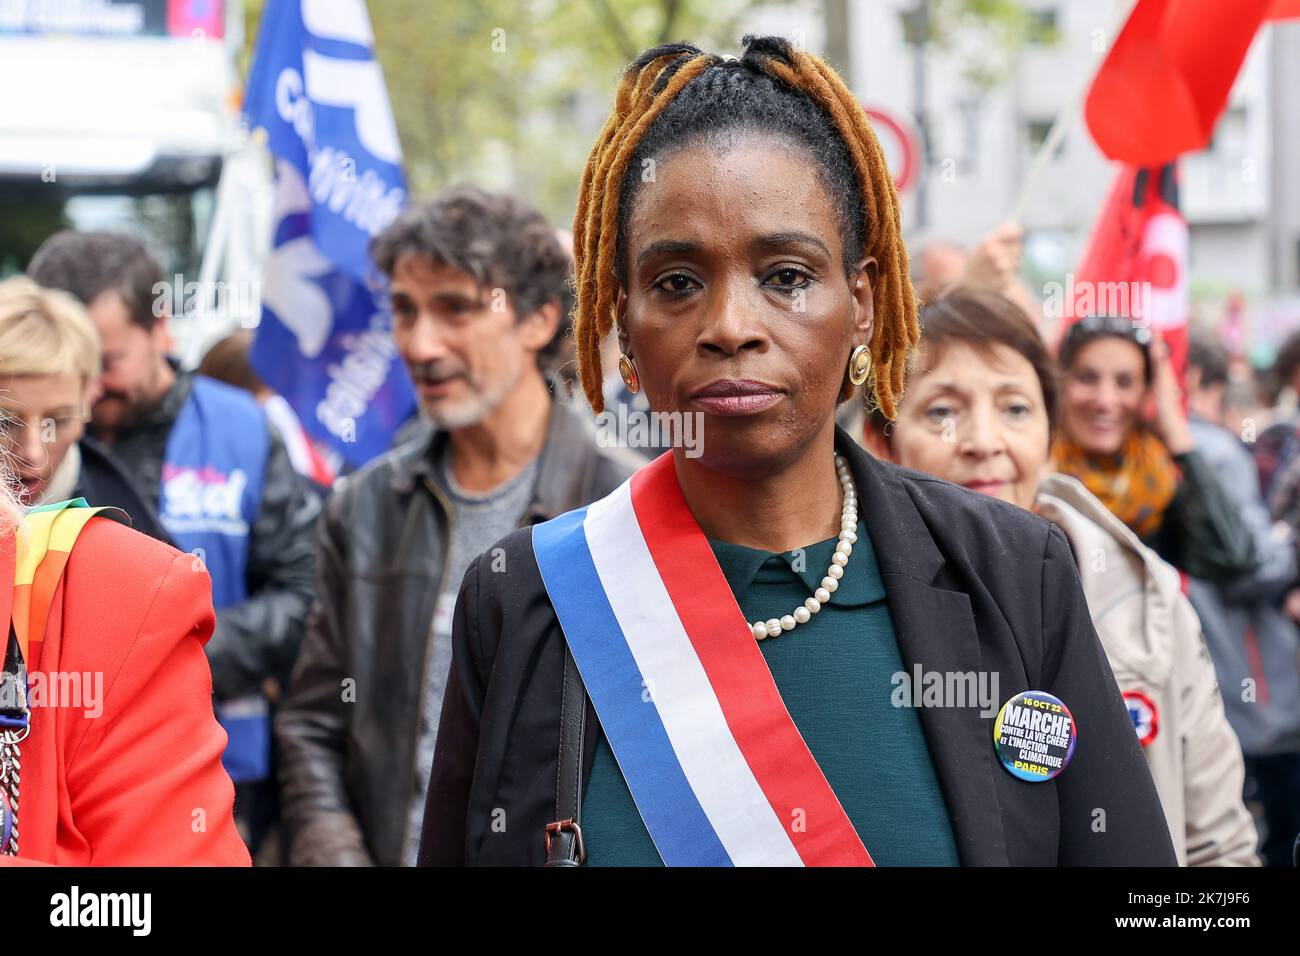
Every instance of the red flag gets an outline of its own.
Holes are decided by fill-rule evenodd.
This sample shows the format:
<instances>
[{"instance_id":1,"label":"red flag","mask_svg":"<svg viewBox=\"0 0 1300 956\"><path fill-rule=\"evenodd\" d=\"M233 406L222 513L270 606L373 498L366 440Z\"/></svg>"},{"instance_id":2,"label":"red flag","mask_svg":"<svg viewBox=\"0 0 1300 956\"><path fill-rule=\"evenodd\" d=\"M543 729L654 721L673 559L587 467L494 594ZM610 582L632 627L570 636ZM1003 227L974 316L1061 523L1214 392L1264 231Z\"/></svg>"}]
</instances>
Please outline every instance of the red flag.
<instances>
[{"instance_id":1,"label":"red flag","mask_svg":"<svg viewBox=\"0 0 1300 956\"><path fill-rule=\"evenodd\" d=\"M1122 167L1096 223L1080 265L1064 290L1062 334L1076 319L1093 314L1124 315L1162 335L1169 346L1173 368L1181 383L1186 362L1189 308L1187 268L1188 258L1188 227L1178 207L1177 166L1170 164L1156 168Z\"/></svg>"},{"instance_id":2,"label":"red flag","mask_svg":"<svg viewBox=\"0 0 1300 956\"><path fill-rule=\"evenodd\" d=\"M1179 154L1206 148L1247 52L1260 26L1267 20L1300 16L1300 0L1139 0L1092 83L1084 111L1092 136L1107 157L1138 166L1158 166L1176 159Z\"/></svg>"}]
</instances>

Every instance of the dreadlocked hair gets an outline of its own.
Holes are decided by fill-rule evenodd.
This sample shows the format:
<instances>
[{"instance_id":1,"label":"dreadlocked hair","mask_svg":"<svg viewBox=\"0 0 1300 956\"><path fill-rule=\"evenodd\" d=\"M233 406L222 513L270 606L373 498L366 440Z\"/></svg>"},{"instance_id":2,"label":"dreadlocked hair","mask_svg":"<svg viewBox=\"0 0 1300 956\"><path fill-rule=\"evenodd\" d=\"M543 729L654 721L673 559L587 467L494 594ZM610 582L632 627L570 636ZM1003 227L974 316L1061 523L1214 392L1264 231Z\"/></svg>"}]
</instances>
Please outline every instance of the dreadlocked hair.
<instances>
[{"instance_id":1,"label":"dreadlocked hair","mask_svg":"<svg viewBox=\"0 0 1300 956\"><path fill-rule=\"evenodd\" d=\"M873 403L891 420L903 390L908 360L921 334L906 249L902 241L898 198L880 146L863 110L839 76L817 56L797 49L783 37L744 37L742 58L728 60L685 43L661 45L645 51L624 71L611 112L591 152L583 172L573 228L576 263L573 326L579 374L586 397L597 414L604 409L600 342L613 328L615 295L626 278L627 222L645 161L698 142L724 146L738 133L764 133L791 140L812 155L828 194L837 205L846 275L862 257L875 257L879 267L873 295L875 321L871 338Z\"/></svg>"}]
</instances>

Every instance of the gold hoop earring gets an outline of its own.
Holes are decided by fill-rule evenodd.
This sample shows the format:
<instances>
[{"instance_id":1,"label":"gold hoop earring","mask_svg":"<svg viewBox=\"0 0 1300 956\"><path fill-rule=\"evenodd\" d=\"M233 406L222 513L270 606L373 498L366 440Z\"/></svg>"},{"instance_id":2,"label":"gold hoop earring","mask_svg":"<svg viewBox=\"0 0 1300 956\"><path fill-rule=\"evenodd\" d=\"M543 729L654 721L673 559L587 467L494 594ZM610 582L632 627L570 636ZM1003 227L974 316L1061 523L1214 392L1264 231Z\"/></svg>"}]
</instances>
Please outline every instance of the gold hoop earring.
<instances>
[{"instance_id":1,"label":"gold hoop earring","mask_svg":"<svg viewBox=\"0 0 1300 956\"><path fill-rule=\"evenodd\" d=\"M639 377L633 361L625 353L620 353L618 365L620 374L624 383L630 392L634 394L640 391Z\"/></svg>"},{"instance_id":2,"label":"gold hoop earring","mask_svg":"<svg viewBox=\"0 0 1300 956\"><path fill-rule=\"evenodd\" d=\"M871 355L868 345L858 345L851 354L848 367L849 382L854 386L861 386L867 381L871 368Z\"/></svg>"}]
</instances>

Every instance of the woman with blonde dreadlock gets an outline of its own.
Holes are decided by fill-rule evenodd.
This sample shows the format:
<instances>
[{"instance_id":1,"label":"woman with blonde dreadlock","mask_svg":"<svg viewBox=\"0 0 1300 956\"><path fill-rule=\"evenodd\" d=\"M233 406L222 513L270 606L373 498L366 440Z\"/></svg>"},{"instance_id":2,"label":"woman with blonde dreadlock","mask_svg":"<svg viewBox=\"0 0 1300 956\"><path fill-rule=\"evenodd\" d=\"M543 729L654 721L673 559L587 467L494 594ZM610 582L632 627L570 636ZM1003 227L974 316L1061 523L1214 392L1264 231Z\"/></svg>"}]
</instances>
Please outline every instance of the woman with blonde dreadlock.
<instances>
[{"instance_id":1,"label":"woman with blonde dreadlock","mask_svg":"<svg viewBox=\"0 0 1300 956\"><path fill-rule=\"evenodd\" d=\"M650 49L629 66L583 176L575 224L577 295L574 326L582 386L595 411L602 411L600 340L616 333L622 377L682 439L604 500L507 537L469 566L455 609L452 665L428 795L420 862L429 865L939 865L1172 864L1175 858L1154 788L1087 610L1069 548L1060 532L1025 511L870 458L835 423L835 409L866 383L873 401L892 417L918 327L895 193L875 137L845 84L819 59L778 38L747 38L739 61L677 44Z\"/></svg>"}]
</instances>

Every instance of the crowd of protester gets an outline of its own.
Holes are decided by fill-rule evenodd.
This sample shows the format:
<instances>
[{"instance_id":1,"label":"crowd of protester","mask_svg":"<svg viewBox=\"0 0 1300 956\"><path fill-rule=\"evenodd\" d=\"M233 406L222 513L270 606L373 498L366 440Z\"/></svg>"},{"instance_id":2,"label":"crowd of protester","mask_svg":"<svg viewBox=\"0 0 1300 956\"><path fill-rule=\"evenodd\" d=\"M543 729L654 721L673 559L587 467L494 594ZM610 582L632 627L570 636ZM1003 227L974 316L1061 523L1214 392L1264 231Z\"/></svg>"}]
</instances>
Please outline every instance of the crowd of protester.
<instances>
[{"instance_id":1,"label":"crowd of protester","mask_svg":"<svg viewBox=\"0 0 1300 956\"><path fill-rule=\"evenodd\" d=\"M77 498L126 511L135 530L202 560L216 615L205 648L239 832L255 862L271 865L415 865L423 833L460 841L466 807L440 831L429 789L438 754L444 779L536 773L536 766L478 765L439 741L440 714L511 715L510 734L552 737L551 727L514 699L480 699L482 675L453 655L453 629L478 627L457 600L481 564L509 558L501 539L609 495L660 450L600 443L574 384L573 249L544 217L517 198L463 185L409 207L373 242L374 265L386 277L396 344L420 399L420 412L389 453L356 472L336 476L281 397L269 391L248 365L249 332L223 337L194 372L172 358L167 318L153 307L163 269L139 241L120 234L61 232L47 239L22 277L0 282L3 431L16 495L28 508ZM1051 342L1018 275L1021 232L1007 225L967 251L937 242L914 251L915 286L921 291L920 342L891 418L859 387L837 413L846 434L879 459L1003 500L991 519L1019 529L1030 511L1057 527L1068 543L1093 626L1139 739L1179 864L1288 866L1300 823L1300 414L1300 333L1282 346L1273 369L1254 369L1198 331L1181 385L1162 337L1130 315L1088 314ZM606 346L604 404L645 407L646 390ZM590 757L607 813L619 811L608 751ZM114 838L107 837L80 858L113 863ZM943 807L935 779L918 771L916 791ZM226 844L189 862L239 862ZM934 845L932 861L953 861L956 842ZM679 129L712 121L682 109ZM741 70L718 66L719 85ZM1267 402L1254 384L1276 384Z\"/></svg>"}]
</instances>

